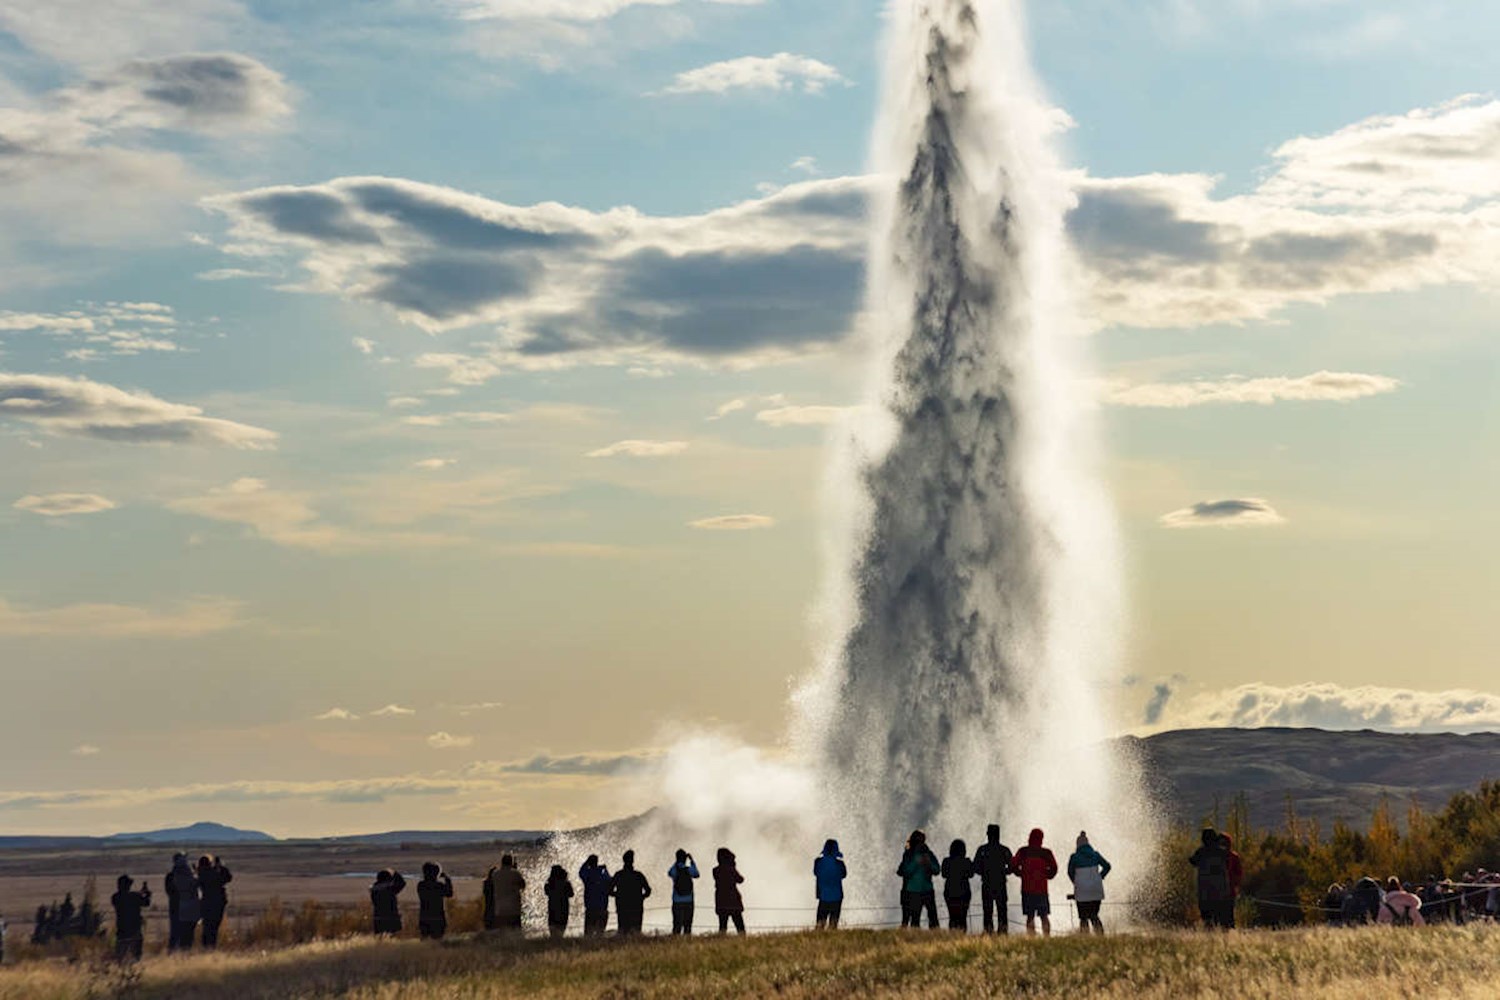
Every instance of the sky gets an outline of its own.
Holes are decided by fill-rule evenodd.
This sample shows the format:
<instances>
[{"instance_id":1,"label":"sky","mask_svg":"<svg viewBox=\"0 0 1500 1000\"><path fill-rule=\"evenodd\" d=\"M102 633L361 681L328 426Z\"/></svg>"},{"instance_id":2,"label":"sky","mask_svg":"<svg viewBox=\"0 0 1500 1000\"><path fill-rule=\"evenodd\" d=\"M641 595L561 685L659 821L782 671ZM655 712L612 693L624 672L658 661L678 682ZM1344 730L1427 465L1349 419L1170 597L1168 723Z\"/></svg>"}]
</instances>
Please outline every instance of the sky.
<instances>
[{"instance_id":1,"label":"sky","mask_svg":"<svg viewBox=\"0 0 1500 1000\"><path fill-rule=\"evenodd\" d=\"M406 828L529 829L598 821L638 810L629 779L685 735L709 731L772 747L782 734L788 692L813 663L829 430L861 395L867 139L879 97L880 0L175 0L0 1L0 833L104 833L210 819L296 836ZM1197 725L1312 725L1420 730L1500 728L1494 611L1500 465L1500 100L1494 95L1500 9L1473 0L1052 0L1030 12L1037 74L1073 124L1061 138L1076 200L1070 219L1112 493L1124 542L1130 627L1111 700L1122 732Z\"/></svg>"}]
</instances>

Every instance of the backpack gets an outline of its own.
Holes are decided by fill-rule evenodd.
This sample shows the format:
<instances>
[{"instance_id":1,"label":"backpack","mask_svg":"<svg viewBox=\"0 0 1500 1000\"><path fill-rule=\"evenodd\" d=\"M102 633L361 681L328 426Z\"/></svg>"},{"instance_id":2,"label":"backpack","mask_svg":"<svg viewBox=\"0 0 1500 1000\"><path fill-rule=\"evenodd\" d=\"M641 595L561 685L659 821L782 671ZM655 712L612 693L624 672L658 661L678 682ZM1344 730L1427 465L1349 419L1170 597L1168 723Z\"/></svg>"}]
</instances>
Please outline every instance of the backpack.
<instances>
[{"instance_id":1,"label":"backpack","mask_svg":"<svg viewBox=\"0 0 1500 1000\"><path fill-rule=\"evenodd\" d=\"M1219 851L1203 851L1198 864L1198 876L1200 892L1205 893L1211 898L1224 899L1230 896L1230 888L1228 874L1227 856Z\"/></svg>"},{"instance_id":2,"label":"backpack","mask_svg":"<svg viewBox=\"0 0 1500 1000\"><path fill-rule=\"evenodd\" d=\"M675 868L673 883L673 892L679 896L692 896L694 891L692 874L690 868L683 864L677 864Z\"/></svg>"},{"instance_id":3,"label":"backpack","mask_svg":"<svg viewBox=\"0 0 1500 1000\"><path fill-rule=\"evenodd\" d=\"M1390 913L1392 918L1392 924L1395 926L1413 926L1410 907L1398 912L1389 902L1383 904Z\"/></svg>"}]
</instances>

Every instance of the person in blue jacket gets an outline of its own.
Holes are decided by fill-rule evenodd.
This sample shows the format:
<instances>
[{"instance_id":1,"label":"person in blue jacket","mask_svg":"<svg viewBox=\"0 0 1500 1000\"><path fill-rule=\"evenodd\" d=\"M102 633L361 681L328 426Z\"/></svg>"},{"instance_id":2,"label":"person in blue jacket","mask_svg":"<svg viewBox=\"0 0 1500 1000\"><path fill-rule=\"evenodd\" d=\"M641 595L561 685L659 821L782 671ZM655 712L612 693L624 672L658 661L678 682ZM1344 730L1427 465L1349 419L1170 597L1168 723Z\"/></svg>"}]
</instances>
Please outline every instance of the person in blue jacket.
<instances>
[{"instance_id":1,"label":"person in blue jacket","mask_svg":"<svg viewBox=\"0 0 1500 1000\"><path fill-rule=\"evenodd\" d=\"M815 877L817 905L816 926L820 929L827 927L834 930L838 928L844 896L843 883L847 875L847 868L836 840L831 838L825 842L822 854L813 862L813 873Z\"/></svg>"},{"instance_id":2,"label":"person in blue jacket","mask_svg":"<svg viewBox=\"0 0 1500 1000\"><path fill-rule=\"evenodd\" d=\"M1067 865L1067 874L1074 887L1073 896L1078 912L1081 930L1085 933L1103 934L1103 926L1099 916L1101 906L1105 896L1104 880L1111 871L1111 865L1090 843L1086 832L1080 832L1077 839L1075 852L1070 856Z\"/></svg>"},{"instance_id":3,"label":"person in blue jacket","mask_svg":"<svg viewBox=\"0 0 1500 1000\"><path fill-rule=\"evenodd\" d=\"M600 936L606 932L608 921L611 876L607 866L600 863L597 854L590 854L578 872L583 890L584 918L583 930L585 936Z\"/></svg>"},{"instance_id":4,"label":"person in blue jacket","mask_svg":"<svg viewBox=\"0 0 1500 1000\"><path fill-rule=\"evenodd\" d=\"M677 849L675 862L666 872L672 888L672 901L673 935L691 935L694 914L695 898L693 881L700 877L699 871L691 854L683 849Z\"/></svg>"}]
</instances>

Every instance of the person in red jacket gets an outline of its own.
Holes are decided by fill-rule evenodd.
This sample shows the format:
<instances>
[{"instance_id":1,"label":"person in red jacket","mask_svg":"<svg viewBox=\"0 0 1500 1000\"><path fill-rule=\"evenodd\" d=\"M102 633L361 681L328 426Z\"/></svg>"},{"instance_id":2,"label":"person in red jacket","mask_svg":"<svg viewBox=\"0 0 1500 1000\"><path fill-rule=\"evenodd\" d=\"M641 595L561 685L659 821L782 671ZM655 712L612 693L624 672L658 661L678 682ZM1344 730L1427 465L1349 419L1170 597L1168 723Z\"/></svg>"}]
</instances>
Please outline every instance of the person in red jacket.
<instances>
[{"instance_id":1,"label":"person in red jacket","mask_svg":"<svg viewBox=\"0 0 1500 1000\"><path fill-rule=\"evenodd\" d=\"M1035 919L1040 918L1043 934L1050 936L1050 899L1048 893L1048 882L1057 876L1059 867L1055 857L1051 851L1043 846L1044 832L1038 828L1030 832L1027 846L1016 851L1011 862L1011 871L1021 878L1022 907L1028 934L1036 934Z\"/></svg>"},{"instance_id":2,"label":"person in red jacket","mask_svg":"<svg viewBox=\"0 0 1500 1000\"><path fill-rule=\"evenodd\" d=\"M1225 929L1232 929L1235 924L1235 911L1237 900L1240 894L1243 880L1243 865L1241 856L1233 850L1232 837L1226 833L1220 833L1220 842L1226 854L1226 870L1229 886L1229 898L1224 903L1219 915L1219 925Z\"/></svg>"}]
</instances>

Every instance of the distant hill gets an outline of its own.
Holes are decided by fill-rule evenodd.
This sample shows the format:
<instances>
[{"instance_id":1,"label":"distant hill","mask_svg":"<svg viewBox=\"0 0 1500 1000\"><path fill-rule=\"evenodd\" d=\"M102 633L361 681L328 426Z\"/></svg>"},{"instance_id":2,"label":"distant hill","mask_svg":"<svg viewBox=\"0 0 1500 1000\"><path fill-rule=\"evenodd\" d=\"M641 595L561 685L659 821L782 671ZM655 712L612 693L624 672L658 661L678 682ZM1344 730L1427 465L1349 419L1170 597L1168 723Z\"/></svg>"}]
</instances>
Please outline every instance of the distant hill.
<instances>
[{"instance_id":1,"label":"distant hill","mask_svg":"<svg viewBox=\"0 0 1500 1000\"><path fill-rule=\"evenodd\" d=\"M1313 729L1268 728L1183 730L1121 741L1140 754L1151 787L1173 819L1194 824L1213 813L1216 801L1225 812L1237 794L1245 793L1254 825L1265 827L1281 824L1289 797L1300 818L1319 820L1326 830L1336 818L1363 825L1382 798L1388 798L1398 821L1403 820L1406 804L1414 799L1427 809L1439 809L1457 792L1475 789L1481 781L1500 779L1500 734L1394 734L1371 731L1335 732Z\"/></svg>"},{"instance_id":2,"label":"distant hill","mask_svg":"<svg viewBox=\"0 0 1500 1000\"><path fill-rule=\"evenodd\" d=\"M186 827L165 829L135 833L120 833L101 839L105 845L116 845L128 843L179 844L190 846L205 845L257 843L273 843L278 839L263 832L244 830L212 822L198 822Z\"/></svg>"}]
</instances>

